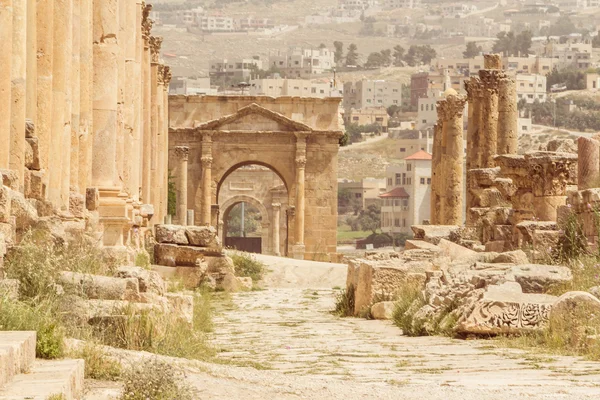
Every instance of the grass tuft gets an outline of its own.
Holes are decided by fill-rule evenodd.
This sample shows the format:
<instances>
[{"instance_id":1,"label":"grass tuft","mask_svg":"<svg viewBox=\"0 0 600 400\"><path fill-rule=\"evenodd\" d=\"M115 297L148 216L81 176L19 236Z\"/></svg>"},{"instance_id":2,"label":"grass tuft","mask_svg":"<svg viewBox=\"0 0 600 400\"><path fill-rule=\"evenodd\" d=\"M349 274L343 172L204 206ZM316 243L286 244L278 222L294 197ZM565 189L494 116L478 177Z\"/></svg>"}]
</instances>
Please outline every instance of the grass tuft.
<instances>
[{"instance_id":1,"label":"grass tuft","mask_svg":"<svg viewBox=\"0 0 600 400\"><path fill-rule=\"evenodd\" d=\"M265 270L265 264L256 259L255 257L247 253L235 252L231 257L233 261L235 270L235 274L240 277L251 277L253 282L258 282L263 278Z\"/></svg>"},{"instance_id":2,"label":"grass tuft","mask_svg":"<svg viewBox=\"0 0 600 400\"><path fill-rule=\"evenodd\" d=\"M335 315L342 317L347 317L354 316L355 298L355 293L354 286L350 285L347 289L341 290L336 296L335 307L332 313Z\"/></svg>"},{"instance_id":3,"label":"grass tuft","mask_svg":"<svg viewBox=\"0 0 600 400\"><path fill-rule=\"evenodd\" d=\"M84 346L70 354L73 358L82 358L85 362L85 378L109 381L115 381L120 379L122 372L122 367L120 363L109 356L107 352L103 349L101 345L91 342L86 342Z\"/></svg>"},{"instance_id":4,"label":"grass tuft","mask_svg":"<svg viewBox=\"0 0 600 400\"><path fill-rule=\"evenodd\" d=\"M131 366L130 368L124 371L124 391L119 400L171 400L175 399L180 400L191 400L196 398L193 389L183 382L184 375L170 364L155 359L150 360L144 360Z\"/></svg>"}]
</instances>

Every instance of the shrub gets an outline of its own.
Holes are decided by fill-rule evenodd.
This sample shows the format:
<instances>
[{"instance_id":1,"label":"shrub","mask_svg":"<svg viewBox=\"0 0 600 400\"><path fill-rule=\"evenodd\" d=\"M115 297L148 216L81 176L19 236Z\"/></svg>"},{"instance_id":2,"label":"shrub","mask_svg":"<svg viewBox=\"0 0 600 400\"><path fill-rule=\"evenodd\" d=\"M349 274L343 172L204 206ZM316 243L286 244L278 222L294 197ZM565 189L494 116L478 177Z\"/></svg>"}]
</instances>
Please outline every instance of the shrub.
<instances>
[{"instance_id":1,"label":"shrub","mask_svg":"<svg viewBox=\"0 0 600 400\"><path fill-rule=\"evenodd\" d=\"M149 269L151 264L150 255L145 251L141 251L143 252L138 252L136 255L135 262L135 266L140 267L147 269Z\"/></svg>"},{"instance_id":2,"label":"shrub","mask_svg":"<svg viewBox=\"0 0 600 400\"><path fill-rule=\"evenodd\" d=\"M61 394L53 394L48 397L47 400L66 400L66 396L64 394L60 393Z\"/></svg>"},{"instance_id":3,"label":"shrub","mask_svg":"<svg viewBox=\"0 0 600 400\"><path fill-rule=\"evenodd\" d=\"M175 369L172 365L155 359L149 360L146 359L132 366L124 372L124 391L119 400L190 400L194 399L194 394L192 389L183 383L182 374Z\"/></svg>"},{"instance_id":4,"label":"shrub","mask_svg":"<svg viewBox=\"0 0 600 400\"><path fill-rule=\"evenodd\" d=\"M15 301L11 299L4 298L0 298L0 330L9 331L37 331L36 356L40 358L52 359L64 356L64 348L65 330L57 316L57 307L52 301L48 300L36 303Z\"/></svg>"},{"instance_id":5,"label":"shrub","mask_svg":"<svg viewBox=\"0 0 600 400\"><path fill-rule=\"evenodd\" d=\"M265 265L254 257L246 253L235 253L231 256L233 261L236 275L242 277L251 277L254 282L260 281L264 275Z\"/></svg>"},{"instance_id":6,"label":"shrub","mask_svg":"<svg viewBox=\"0 0 600 400\"><path fill-rule=\"evenodd\" d=\"M347 289L341 290L336 296L335 309L333 310L333 314L342 317L348 317L354 315L355 300L355 293L353 285L350 285Z\"/></svg>"},{"instance_id":7,"label":"shrub","mask_svg":"<svg viewBox=\"0 0 600 400\"><path fill-rule=\"evenodd\" d=\"M74 358L82 358L85 362L85 378L103 380L114 381L120 378L122 371L121 363L111 358L101 346L92 342L87 342L85 345L70 355Z\"/></svg>"},{"instance_id":8,"label":"shrub","mask_svg":"<svg viewBox=\"0 0 600 400\"><path fill-rule=\"evenodd\" d=\"M582 224L579 220L577 214L573 212L569 212L563 221L560 221L560 228L565 233L560 236L555 249L548 249L550 253L557 262L567 262L583 255L587 254L587 239ZM538 250L545 250L543 249L535 249Z\"/></svg>"},{"instance_id":9,"label":"shrub","mask_svg":"<svg viewBox=\"0 0 600 400\"><path fill-rule=\"evenodd\" d=\"M395 325L401 328L404 334L408 336L418 336L426 334L424 327L425 321L415 318L414 315L420 308L426 304L425 299L419 286L412 282L408 282L401 286L398 292L398 299L395 306L392 319Z\"/></svg>"}]
</instances>

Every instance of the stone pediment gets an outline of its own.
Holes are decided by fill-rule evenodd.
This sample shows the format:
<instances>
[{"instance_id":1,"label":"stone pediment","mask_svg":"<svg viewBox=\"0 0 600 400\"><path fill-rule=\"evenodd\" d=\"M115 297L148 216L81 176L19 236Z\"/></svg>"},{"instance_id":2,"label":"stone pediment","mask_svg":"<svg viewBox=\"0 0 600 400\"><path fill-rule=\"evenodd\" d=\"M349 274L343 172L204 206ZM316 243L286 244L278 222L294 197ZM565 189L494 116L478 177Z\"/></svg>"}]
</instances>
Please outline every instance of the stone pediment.
<instances>
[{"instance_id":1,"label":"stone pediment","mask_svg":"<svg viewBox=\"0 0 600 400\"><path fill-rule=\"evenodd\" d=\"M312 130L309 126L291 119L283 115L260 106L255 103L240 109L235 113L218 119L197 125L195 129L202 130L239 131L290 132L310 131Z\"/></svg>"}]
</instances>

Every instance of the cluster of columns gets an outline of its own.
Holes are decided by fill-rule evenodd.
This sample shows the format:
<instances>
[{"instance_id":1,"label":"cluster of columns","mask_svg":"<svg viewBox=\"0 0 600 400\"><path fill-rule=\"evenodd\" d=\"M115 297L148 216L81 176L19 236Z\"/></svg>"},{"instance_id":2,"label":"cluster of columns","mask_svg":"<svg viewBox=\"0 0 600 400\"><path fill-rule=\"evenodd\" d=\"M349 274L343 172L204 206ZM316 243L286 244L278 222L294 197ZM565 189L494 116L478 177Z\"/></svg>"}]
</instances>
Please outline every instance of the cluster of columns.
<instances>
[{"instance_id":1,"label":"cluster of columns","mask_svg":"<svg viewBox=\"0 0 600 400\"><path fill-rule=\"evenodd\" d=\"M518 149L518 117L516 83L515 78L502 68L500 55L491 54L484 56L484 69L479 71L479 77L472 77L465 83L469 112L469 122L467 130L467 148L466 163L468 188L467 189L467 210L473 208L478 202L473 185L478 186L471 177L478 175L476 170L496 167L495 156L500 155L516 154ZM472 214L467 212L467 226L473 225Z\"/></svg>"},{"instance_id":2,"label":"cluster of columns","mask_svg":"<svg viewBox=\"0 0 600 400\"><path fill-rule=\"evenodd\" d=\"M438 121L434 129L433 157L432 162L432 183L431 222L435 225L461 225L463 213L463 155L464 151L463 126L463 114L466 101L466 97L458 94L451 94L444 99L437 102Z\"/></svg>"},{"instance_id":3,"label":"cluster of columns","mask_svg":"<svg viewBox=\"0 0 600 400\"><path fill-rule=\"evenodd\" d=\"M82 217L84 204L90 211L98 211L105 229L104 244L108 246L124 246L130 226L140 224L140 218L155 215L154 221L161 220L167 210L168 176L167 164L168 148L168 87L171 76L169 68L163 65L159 56L161 39L150 36L152 21L148 18L151 7L141 0L0 0L0 63L3 69L0 80L0 169L13 171L25 196L49 203L65 218ZM154 211L142 213L140 209L143 203L154 205ZM28 153L34 153L35 163L25 159ZM89 193L99 194L99 201L88 201L95 197ZM42 187L46 189L33 191L31 187Z\"/></svg>"}]
</instances>

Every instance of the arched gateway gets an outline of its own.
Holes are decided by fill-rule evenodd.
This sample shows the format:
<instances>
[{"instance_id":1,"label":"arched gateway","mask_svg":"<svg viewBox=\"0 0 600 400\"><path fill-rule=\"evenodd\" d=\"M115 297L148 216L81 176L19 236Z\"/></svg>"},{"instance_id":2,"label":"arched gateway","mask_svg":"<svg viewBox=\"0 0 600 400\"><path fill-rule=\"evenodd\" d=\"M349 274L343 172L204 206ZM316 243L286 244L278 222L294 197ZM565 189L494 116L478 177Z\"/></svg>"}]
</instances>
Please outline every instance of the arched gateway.
<instances>
[{"instance_id":1,"label":"arched gateway","mask_svg":"<svg viewBox=\"0 0 600 400\"><path fill-rule=\"evenodd\" d=\"M217 228L222 207L218 202L221 186L229 174L242 166L253 164L265 166L278 174L287 189L288 199L286 209L281 211L287 214L287 254L296 258L334 260L336 252L337 208L337 159L339 139L342 135L339 114L339 98L316 99L310 98L235 96L179 96L170 96L169 164L175 176L181 174L178 170L187 164L187 208L195 210L195 224L211 224ZM176 148L189 147L189 163L179 162L179 153Z\"/></svg>"}]
</instances>

